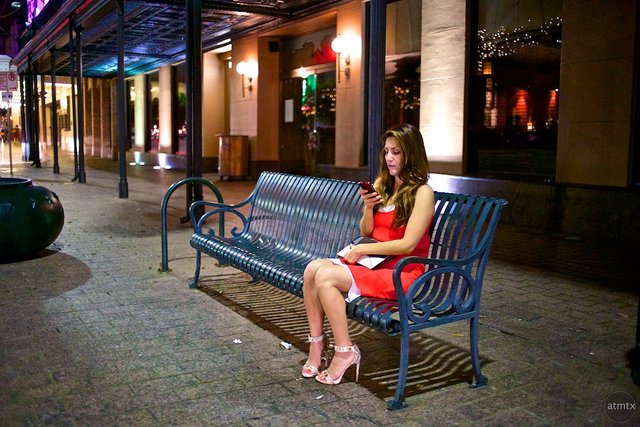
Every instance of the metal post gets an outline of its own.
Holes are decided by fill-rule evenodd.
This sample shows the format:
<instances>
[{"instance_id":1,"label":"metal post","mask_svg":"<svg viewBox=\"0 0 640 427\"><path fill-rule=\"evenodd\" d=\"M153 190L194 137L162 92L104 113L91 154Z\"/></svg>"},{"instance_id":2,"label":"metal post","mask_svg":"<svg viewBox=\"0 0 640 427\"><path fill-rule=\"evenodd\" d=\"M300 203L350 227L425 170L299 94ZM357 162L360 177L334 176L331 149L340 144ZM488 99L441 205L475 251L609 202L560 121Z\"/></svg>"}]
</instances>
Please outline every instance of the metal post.
<instances>
[{"instance_id":1,"label":"metal post","mask_svg":"<svg viewBox=\"0 0 640 427\"><path fill-rule=\"evenodd\" d=\"M186 106L187 128L187 177L202 177L202 115L201 111L202 99L202 54L201 31L201 0L186 0L187 12L186 50L187 80L187 102ZM187 212L191 203L202 199L202 185L197 183L187 185ZM198 218L202 215L203 209L196 214Z\"/></svg>"},{"instance_id":2,"label":"metal post","mask_svg":"<svg viewBox=\"0 0 640 427\"><path fill-rule=\"evenodd\" d=\"M74 21L73 16L69 16L69 66L71 89L72 124L74 158L74 176L72 181L77 181L79 176L78 157L77 130L77 115L76 100L74 62L74 48L73 25Z\"/></svg>"},{"instance_id":3,"label":"metal post","mask_svg":"<svg viewBox=\"0 0 640 427\"><path fill-rule=\"evenodd\" d=\"M32 166L39 168L41 167L40 160L40 152L39 148L40 136L39 125L40 127L39 118L39 105L38 82L38 77L34 69L32 75L33 76L32 113L34 118L33 123L33 136L34 134L33 143L33 161Z\"/></svg>"},{"instance_id":4,"label":"metal post","mask_svg":"<svg viewBox=\"0 0 640 427\"><path fill-rule=\"evenodd\" d=\"M370 0L370 30L368 44L369 74L368 97L369 101L367 114L368 118L368 148L369 176L372 181L377 175L379 167L379 139L383 133L384 117L384 82L386 19L386 1L382 0Z\"/></svg>"},{"instance_id":5,"label":"metal post","mask_svg":"<svg viewBox=\"0 0 640 427\"><path fill-rule=\"evenodd\" d=\"M51 121L52 133L53 157L53 174L60 174L58 151L58 116L57 109L56 86L55 52L55 48L50 50L51 58L51 70L52 104L52 117Z\"/></svg>"},{"instance_id":6,"label":"metal post","mask_svg":"<svg viewBox=\"0 0 640 427\"><path fill-rule=\"evenodd\" d=\"M9 104L8 111L8 117L7 122L9 141L9 155L10 171L10 175L13 175L12 154L12 145L13 141L12 136L12 122L11 120L12 108Z\"/></svg>"},{"instance_id":7,"label":"metal post","mask_svg":"<svg viewBox=\"0 0 640 427\"><path fill-rule=\"evenodd\" d=\"M82 183L86 183L86 174L84 164L84 113L83 84L82 44L81 35L83 29L82 25L75 27L76 39L77 63L78 105L78 109L77 113L78 117L78 182Z\"/></svg>"},{"instance_id":8,"label":"metal post","mask_svg":"<svg viewBox=\"0 0 640 427\"><path fill-rule=\"evenodd\" d=\"M125 120L126 104L125 72L124 57L124 0L117 0L118 8L117 39L117 59L118 68L117 77L117 100L118 145L119 175L119 198L128 198L128 186L126 166L126 124Z\"/></svg>"},{"instance_id":9,"label":"metal post","mask_svg":"<svg viewBox=\"0 0 640 427\"><path fill-rule=\"evenodd\" d=\"M38 92L41 103L42 128L41 129L42 140L45 146L45 148L48 141L47 134L46 106L46 100L45 79L45 75L41 74L40 78L41 88L40 92Z\"/></svg>"}]
</instances>

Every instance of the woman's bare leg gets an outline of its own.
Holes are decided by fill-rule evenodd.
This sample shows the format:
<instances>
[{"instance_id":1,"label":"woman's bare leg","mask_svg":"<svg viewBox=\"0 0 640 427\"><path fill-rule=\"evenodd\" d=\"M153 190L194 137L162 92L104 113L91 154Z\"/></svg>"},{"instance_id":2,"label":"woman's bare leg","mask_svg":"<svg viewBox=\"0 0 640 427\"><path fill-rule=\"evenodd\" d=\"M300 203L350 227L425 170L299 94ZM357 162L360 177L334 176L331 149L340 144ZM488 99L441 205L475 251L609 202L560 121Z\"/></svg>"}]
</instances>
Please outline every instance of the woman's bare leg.
<instances>
[{"instance_id":1,"label":"woman's bare leg","mask_svg":"<svg viewBox=\"0 0 640 427\"><path fill-rule=\"evenodd\" d=\"M344 293L348 292L352 282L352 276L341 266L332 264L331 266L323 266L319 268L315 276L315 286L319 300L331 326L336 346L348 346L352 345L349 333L346 312L346 303L344 299ZM353 359L353 353L336 352L328 369L329 375L333 378L338 377L345 368Z\"/></svg>"},{"instance_id":2,"label":"woman's bare leg","mask_svg":"<svg viewBox=\"0 0 640 427\"><path fill-rule=\"evenodd\" d=\"M323 333L324 311L318 295L315 279L317 273L319 269L332 265L331 261L324 259L320 259L310 262L304 271L303 294L304 301L309 327L309 335L313 337L321 336ZM314 343L310 343L309 350L309 355L305 365L319 367L321 363L322 351L325 345L324 341L319 341Z\"/></svg>"}]
</instances>

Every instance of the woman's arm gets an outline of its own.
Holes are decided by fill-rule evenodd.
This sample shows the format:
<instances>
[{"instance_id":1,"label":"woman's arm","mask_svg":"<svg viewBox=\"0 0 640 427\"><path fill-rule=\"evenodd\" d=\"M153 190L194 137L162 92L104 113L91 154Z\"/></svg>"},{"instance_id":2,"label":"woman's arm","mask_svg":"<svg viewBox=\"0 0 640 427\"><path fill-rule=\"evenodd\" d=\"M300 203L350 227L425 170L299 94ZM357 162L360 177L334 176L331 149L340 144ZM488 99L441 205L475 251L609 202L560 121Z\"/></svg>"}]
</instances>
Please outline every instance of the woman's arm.
<instances>
[{"instance_id":1,"label":"woman's arm","mask_svg":"<svg viewBox=\"0 0 640 427\"><path fill-rule=\"evenodd\" d=\"M404 255L412 253L427 230L433 218L435 205L435 198L433 190L427 185L423 185L418 189L414 206L406 227L404 236L400 239L384 242L372 243L356 245L352 249L344 258L346 262L354 263L362 256L370 254L391 255ZM373 228L373 221L371 216L371 232ZM361 229L365 218L363 215L363 221L361 221Z\"/></svg>"}]
</instances>

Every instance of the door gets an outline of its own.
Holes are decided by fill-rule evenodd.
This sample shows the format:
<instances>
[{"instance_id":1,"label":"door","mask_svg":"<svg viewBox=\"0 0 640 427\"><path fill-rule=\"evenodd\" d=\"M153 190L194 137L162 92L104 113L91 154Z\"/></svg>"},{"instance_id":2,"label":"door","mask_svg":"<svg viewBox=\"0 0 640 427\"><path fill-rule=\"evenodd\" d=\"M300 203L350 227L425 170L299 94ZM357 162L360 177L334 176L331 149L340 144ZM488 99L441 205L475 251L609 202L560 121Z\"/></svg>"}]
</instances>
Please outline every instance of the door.
<instances>
[{"instance_id":1,"label":"door","mask_svg":"<svg viewBox=\"0 0 640 427\"><path fill-rule=\"evenodd\" d=\"M306 135L301 125L302 121L301 105L302 93L302 79L298 77L293 77L281 80L281 89L280 87L282 115L279 138L279 155L281 171L284 172L298 174L305 174L305 169L304 152Z\"/></svg>"}]
</instances>

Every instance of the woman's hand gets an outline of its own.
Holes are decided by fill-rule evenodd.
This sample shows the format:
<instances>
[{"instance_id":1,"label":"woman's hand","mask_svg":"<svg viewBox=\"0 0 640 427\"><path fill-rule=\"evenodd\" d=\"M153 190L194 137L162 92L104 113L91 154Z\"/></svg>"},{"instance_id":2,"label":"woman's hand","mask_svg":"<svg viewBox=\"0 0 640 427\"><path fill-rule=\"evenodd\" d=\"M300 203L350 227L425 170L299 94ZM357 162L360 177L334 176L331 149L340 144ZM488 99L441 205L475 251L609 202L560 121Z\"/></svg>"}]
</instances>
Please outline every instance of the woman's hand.
<instances>
[{"instance_id":1,"label":"woman's hand","mask_svg":"<svg viewBox=\"0 0 640 427\"><path fill-rule=\"evenodd\" d=\"M376 192L367 192L367 190L361 189L358 192L364 204L363 209L363 215L360 222L360 229L361 235L366 236L370 236L373 230L373 214L375 205L376 205L382 202L382 197Z\"/></svg>"},{"instance_id":2,"label":"woman's hand","mask_svg":"<svg viewBox=\"0 0 640 427\"><path fill-rule=\"evenodd\" d=\"M373 210L374 206L382 202L382 197L376 192L367 192L366 190L360 189L358 192L362 199L366 210Z\"/></svg>"},{"instance_id":3,"label":"woman's hand","mask_svg":"<svg viewBox=\"0 0 640 427\"><path fill-rule=\"evenodd\" d=\"M361 249L360 245L355 245L351 244L350 246L350 250L343 256L344 261L348 264L355 264L362 256L366 255L365 253L361 253Z\"/></svg>"}]
</instances>

